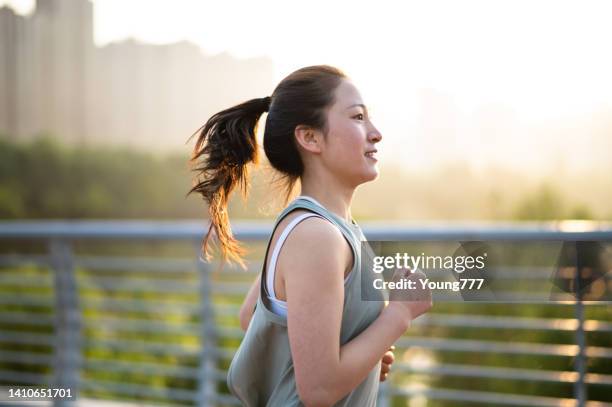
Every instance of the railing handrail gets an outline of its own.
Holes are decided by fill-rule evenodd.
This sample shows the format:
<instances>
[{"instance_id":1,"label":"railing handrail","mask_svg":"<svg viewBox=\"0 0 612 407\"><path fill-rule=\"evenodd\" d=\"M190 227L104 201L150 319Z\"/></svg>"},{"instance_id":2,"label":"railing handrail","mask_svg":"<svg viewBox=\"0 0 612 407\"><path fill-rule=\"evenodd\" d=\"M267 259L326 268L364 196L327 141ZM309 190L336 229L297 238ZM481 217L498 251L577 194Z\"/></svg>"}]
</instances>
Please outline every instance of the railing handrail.
<instances>
[{"instance_id":1,"label":"railing handrail","mask_svg":"<svg viewBox=\"0 0 612 407\"><path fill-rule=\"evenodd\" d=\"M385 222L362 222L361 227L368 240L533 240L612 240L612 223L604 222L579 221L579 223L567 223L572 221L550 222L433 222ZM73 221L61 220L35 220L31 221L0 221L0 239L50 239L54 238L75 239L134 239L138 238L184 240L201 239L206 231L206 221L198 220L77 220ZM272 222L266 221L239 220L232 225L233 232L238 239L259 240L267 238L271 232Z\"/></svg>"}]
</instances>

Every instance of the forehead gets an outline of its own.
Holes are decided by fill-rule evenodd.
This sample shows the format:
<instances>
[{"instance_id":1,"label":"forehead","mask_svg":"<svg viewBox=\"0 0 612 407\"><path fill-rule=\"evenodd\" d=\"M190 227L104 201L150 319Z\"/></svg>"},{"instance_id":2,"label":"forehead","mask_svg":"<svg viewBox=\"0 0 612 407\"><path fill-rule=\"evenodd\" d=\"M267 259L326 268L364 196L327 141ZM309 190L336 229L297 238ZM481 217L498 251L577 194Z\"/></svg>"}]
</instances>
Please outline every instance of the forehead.
<instances>
[{"instance_id":1,"label":"forehead","mask_svg":"<svg viewBox=\"0 0 612 407\"><path fill-rule=\"evenodd\" d=\"M361 104L363 103L361 95L359 91L356 87L351 81L347 79L343 79L339 86L336 88L335 95L335 101L334 108L339 110L343 110L354 104Z\"/></svg>"}]
</instances>

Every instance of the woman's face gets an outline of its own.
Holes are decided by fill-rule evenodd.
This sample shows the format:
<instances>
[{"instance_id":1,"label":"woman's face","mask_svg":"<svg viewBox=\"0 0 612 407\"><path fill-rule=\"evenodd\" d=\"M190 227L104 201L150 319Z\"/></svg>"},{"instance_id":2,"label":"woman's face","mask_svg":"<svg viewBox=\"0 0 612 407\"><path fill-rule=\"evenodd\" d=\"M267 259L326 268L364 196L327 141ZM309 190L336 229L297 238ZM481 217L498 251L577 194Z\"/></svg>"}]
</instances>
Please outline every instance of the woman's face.
<instances>
[{"instance_id":1,"label":"woman's face","mask_svg":"<svg viewBox=\"0 0 612 407\"><path fill-rule=\"evenodd\" d=\"M329 109L327 118L328 122L328 132L323 141L323 147L321 153L321 157L325 166L340 177L342 181L354 186L376 179L378 175L376 144L383 138L371 121L366 108L359 92L350 80L344 79L335 91L335 102Z\"/></svg>"}]
</instances>

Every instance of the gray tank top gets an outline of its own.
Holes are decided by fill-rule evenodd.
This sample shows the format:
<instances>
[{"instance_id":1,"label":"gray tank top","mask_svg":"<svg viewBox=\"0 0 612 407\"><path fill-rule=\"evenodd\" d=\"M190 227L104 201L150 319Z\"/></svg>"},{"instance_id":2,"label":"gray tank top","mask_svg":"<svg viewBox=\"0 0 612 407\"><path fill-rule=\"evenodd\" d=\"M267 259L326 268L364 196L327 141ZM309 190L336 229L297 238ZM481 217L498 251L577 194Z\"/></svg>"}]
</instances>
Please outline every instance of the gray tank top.
<instances>
[{"instance_id":1,"label":"gray tank top","mask_svg":"<svg viewBox=\"0 0 612 407\"><path fill-rule=\"evenodd\" d=\"M289 342L286 318L271 311L269 302L264 291L265 277L265 264L263 265L259 296L247 331L230 364L227 377L229 391L248 407L264 406L268 407L303 406L297 391L293 365ZM269 249L274 231L282 219L292 211L298 209L305 209L320 215L336 225L350 244L355 261L349 275L344 284L345 289L340 337L340 345L345 344L365 330L379 315L384 307L384 298L381 292L380 301L366 301L361 299L361 288L362 278L371 282L372 274L361 271L361 242L366 240L359 226L355 222L350 223L325 208L303 197L298 197L285 208L278 217L269 240L265 258ZM381 362L379 361L360 384L342 399L335 403L334 407L358 406L362 407L375 406L378 392Z\"/></svg>"}]
</instances>

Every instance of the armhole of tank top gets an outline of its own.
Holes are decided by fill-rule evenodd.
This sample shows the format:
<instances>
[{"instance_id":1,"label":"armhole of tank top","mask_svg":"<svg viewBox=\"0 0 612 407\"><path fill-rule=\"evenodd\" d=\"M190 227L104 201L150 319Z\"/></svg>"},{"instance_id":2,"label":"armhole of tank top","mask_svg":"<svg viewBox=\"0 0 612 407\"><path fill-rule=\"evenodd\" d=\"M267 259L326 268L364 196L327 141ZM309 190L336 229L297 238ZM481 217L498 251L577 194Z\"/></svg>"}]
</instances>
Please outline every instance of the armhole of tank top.
<instances>
[{"instance_id":1,"label":"armhole of tank top","mask_svg":"<svg viewBox=\"0 0 612 407\"><path fill-rule=\"evenodd\" d=\"M321 215L311 209L298 206L287 210L279 216L274 225L269 239L267 245L266 250L264 256L262 268L261 272L260 287L260 294L265 294L266 296L270 295L267 289L267 273L268 265L267 260L270 249L272 245L273 239L277 229L281 222L288 216L295 211L299 210L303 210L316 215L321 216Z\"/></svg>"},{"instance_id":2,"label":"armhole of tank top","mask_svg":"<svg viewBox=\"0 0 612 407\"><path fill-rule=\"evenodd\" d=\"M264 259L261 273L262 273L260 284L260 294L268 296L270 295L267 288L268 268L267 259L276 229L285 218L295 211L302 210L322 218L333 224L337 228L340 230L351 251L352 259L352 265L349 274L344 279L345 285L354 273L358 254L356 251L360 248L355 247L344 233L341 227L335 224L333 220L322 214L310 208L299 206L297 206L288 210L283 214L280 215L275 224L271 233L264 256Z\"/></svg>"},{"instance_id":3,"label":"armhole of tank top","mask_svg":"<svg viewBox=\"0 0 612 407\"><path fill-rule=\"evenodd\" d=\"M291 220L284 228L274 246L270 260L270 264L266 264L266 290L268 295L274 300L284 302L284 300L278 300L274 287L274 279L276 272L276 264L282 248L291 231L303 221L311 217L315 217L324 218L316 212L308 211L308 212L300 214Z\"/></svg>"}]
</instances>

